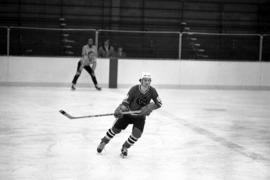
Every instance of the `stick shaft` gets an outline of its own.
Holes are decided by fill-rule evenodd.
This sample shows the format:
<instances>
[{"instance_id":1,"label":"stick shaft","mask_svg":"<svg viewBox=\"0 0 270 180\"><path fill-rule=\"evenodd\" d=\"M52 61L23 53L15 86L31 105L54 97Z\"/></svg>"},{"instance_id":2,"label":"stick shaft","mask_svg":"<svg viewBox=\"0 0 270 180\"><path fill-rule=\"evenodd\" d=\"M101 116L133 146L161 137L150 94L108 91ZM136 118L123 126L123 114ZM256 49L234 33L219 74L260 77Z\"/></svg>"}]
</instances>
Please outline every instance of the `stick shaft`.
<instances>
[{"instance_id":1,"label":"stick shaft","mask_svg":"<svg viewBox=\"0 0 270 180\"><path fill-rule=\"evenodd\" d=\"M80 116L76 116L72 118L74 119L87 118L96 117L109 116L113 115L113 113L108 113L104 114L100 114L92 115Z\"/></svg>"},{"instance_id":2,"label":"stick shaft","mask_svg":"<svg viewBox=\"0 0 270 180\"><path fill-rule=\"evenodd\" d=\"M73 116L69 114L65 111L63 110L58 111L65 116L70 119L74 119L89 118L96 117L109 116L114 115L114 113L98 114L94 115L78 116ZM139 111L128 111L126 112L121 113L123 114L137 114L141 112Z\"/></svg>"}]
</instances>

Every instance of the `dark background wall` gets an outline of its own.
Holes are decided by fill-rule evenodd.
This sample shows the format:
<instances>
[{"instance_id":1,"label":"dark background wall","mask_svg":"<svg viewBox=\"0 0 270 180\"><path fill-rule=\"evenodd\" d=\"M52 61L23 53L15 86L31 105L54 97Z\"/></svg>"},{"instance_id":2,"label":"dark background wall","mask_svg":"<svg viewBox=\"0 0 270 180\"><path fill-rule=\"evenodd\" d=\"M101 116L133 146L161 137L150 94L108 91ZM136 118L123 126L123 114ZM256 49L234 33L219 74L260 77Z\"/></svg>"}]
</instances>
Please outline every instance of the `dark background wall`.
<instances>
[{"instance_id":1,"label":"dark background wall","mask_svg":"<svg viewBox=\"0 0 270 180\"><path fill-rule=\"evenodd\" d=\"M114 47L123 47L126 53L128 58L160 58L179 59L181 48L181 58L186 59L198 59L250 61L255 61L259 60L270 61L270 36L266 35L261 36L255 35L250 36L242 35L237 36L233 35L213 35L190 34L184 33L180 41L179 32L191 32L251 34L270 34L270 4L269 0L0 0L0 26L17 26L9 29L9 33L6 27L0 27L0 54L7 54L7 36L9 35L9 55L16 55L41 56L80 56L81 52L81 48L86 42L89 37L93 38L98 37L99 47L105 39L110 39ZM72 28L114 30L126 30L151 31L151 33L137 33L110 31L100 31L96 37L96 30L73 31L66 28ZM56 30L26 29L19 26L50 28L59 28ZM172 31L175 33L152 33L152 31ZM260 57L260 46L263 45L261 58ZM182 43L180 49L179 42Z\"/></svg>"},{"instance_id":2,"label":"dark background wall","mask_svg":"<svg viewBox=\"0 0 270 180\"><path fill-rule=\"evenodd\" d=\"M117 0L0 0L0 26L25 26L48 27L83 28L106 29L140 30L171 31L186 31L207 32L230 33L270 33L270 15L269 11L270 7L270 3L265 0L196 0Z\"/></svg>"}]
</instances>

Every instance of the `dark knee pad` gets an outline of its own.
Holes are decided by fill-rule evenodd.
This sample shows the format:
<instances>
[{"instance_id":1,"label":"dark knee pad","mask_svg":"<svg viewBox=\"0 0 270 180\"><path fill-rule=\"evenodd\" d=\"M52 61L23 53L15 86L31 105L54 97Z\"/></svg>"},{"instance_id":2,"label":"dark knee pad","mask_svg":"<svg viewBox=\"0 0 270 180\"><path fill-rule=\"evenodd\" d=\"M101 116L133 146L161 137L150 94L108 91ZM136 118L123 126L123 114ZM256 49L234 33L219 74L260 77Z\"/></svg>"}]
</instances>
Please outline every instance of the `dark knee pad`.
<instances>
[{"instance_id":1,"label":"dark knee pad","mask_svg":"<svg viewBox=\"0 0 270 180\"><path fill-rule=\"evenodd\" d=\"M121 132L121 130L114 127L111 128L114 133L117 134Z\"/></svg>"},{"instance_id":2,"label":"dark knee pad","mask_svg":"<svg viewBox=\"0 0 270 180\"><path fill-rule=\"evenodd\" d=\"M136 138L140 138L142 134L142 131L135 127L135 128L132 129L132 135Z\"/></svg>"}]
</instances>

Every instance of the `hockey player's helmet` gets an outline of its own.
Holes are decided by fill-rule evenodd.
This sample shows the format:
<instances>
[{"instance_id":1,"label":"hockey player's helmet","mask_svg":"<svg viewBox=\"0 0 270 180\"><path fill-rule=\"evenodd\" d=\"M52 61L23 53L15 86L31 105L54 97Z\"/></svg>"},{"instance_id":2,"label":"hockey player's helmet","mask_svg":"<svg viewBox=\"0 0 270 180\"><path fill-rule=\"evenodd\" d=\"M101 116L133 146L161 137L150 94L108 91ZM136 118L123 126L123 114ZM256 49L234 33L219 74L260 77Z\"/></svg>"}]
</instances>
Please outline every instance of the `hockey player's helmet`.
<instances>
[{"instance_id":1,"label":"hockey player's helmet","mask_svg":"<svg viewBox=\"0 0 270 180\"><path fill-rule=\"evenodd\" d=\"M139 78L140 83L142 79L151 79L151 74L147 72L143 72L141 75L140 80Z\"/></svg>"}]
</instances>

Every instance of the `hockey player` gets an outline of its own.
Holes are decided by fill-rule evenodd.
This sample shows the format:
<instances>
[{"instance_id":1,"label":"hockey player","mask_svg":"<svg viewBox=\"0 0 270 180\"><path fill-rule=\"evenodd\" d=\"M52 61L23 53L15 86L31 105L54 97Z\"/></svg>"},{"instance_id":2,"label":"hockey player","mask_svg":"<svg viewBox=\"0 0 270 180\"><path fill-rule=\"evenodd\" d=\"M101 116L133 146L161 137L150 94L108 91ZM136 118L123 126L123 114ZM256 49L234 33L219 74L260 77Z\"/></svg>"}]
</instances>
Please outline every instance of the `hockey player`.
<instances>
[{"instance_id":1,"label":"hockey player","mask_svg":"<svg viewBox=\"0 0 270 180\"><path fill-rule=\"evenodd\" d=\"M72 84L71 89L74 90L76 89L75 86L79 77L80 77L82 70L84 69L88 72L91 77L96 89L99 90L101 90L101 87L99 87L97 82L96 77L94 72L96 67L96 55L94 51L89 51L87 55L88 56L82 56L82 57L79 61L77 65L77 70L75 75L72 81Z\"/></svg>"},{"instance_id":2,"label":"hockey player","mask_svg":"<svg viewBox=\"0 0 270 180\"><path fill-rule=\"evenodd\" d=\"M153 110L160 108L162 104L157 92L154 87L150 86L151 80L151 75L148 73L142 73L140 80L140 84L133 86L129 91L126 98L122 102L116 109L114 113L115 117L116 117L116 121L112 127L107 131L105 136L102 138L100 143L97 148L97 153L101 153L105 146L115 135L119 133L126 128L129 124L133 124L132 132L128 139L123 143L121 151L121 156L126 157L128 153L128 149L140 138L143 132L145 123L146 116L150 115ZM129 111L134 111L136 110L140 110L140 114L128 115L123 115L122 112ZM153 100L153 102L149 101Z\"/></svg>"}]
</instances>

